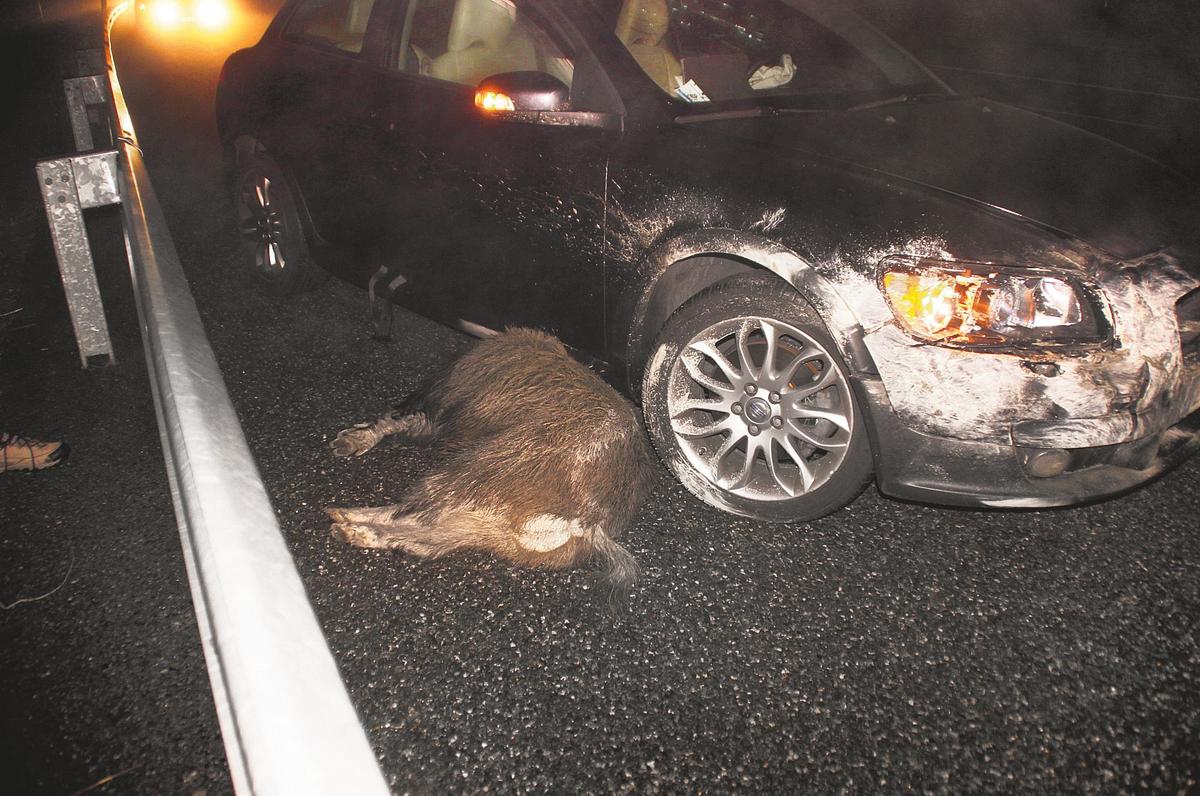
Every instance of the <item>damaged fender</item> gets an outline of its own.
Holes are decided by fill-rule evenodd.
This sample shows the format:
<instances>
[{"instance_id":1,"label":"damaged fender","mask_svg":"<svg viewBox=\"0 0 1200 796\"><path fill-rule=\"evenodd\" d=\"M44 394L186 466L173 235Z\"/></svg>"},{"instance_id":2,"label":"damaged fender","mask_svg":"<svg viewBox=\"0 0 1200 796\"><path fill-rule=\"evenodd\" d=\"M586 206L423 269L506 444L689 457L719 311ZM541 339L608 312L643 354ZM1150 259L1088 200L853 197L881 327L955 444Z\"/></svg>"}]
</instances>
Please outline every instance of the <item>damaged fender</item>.
<instances>
[{"instance_id":1,"label":"damaged fender","mask_svg":"<svg viewBox=\"0 0 1200 796\"><path fill-rule=\"evenodd\" d=\"M727 228L714 228L686 232L664 242L651 251L644 262L650 288L640 292L637 303L628 312L631 322L627 324L619 317L615 327L630 329L627 347L631 373L637 374L647 360L656 335L673 311L689 298L707 287L732 275L758 269L770 271L795 288L819 313L852 373L875 374L875 365L868 350L863 344L863 330L857 317L828 279L816 270L812 264L785 246L756 234Z\"/></svg>"}]
</instances>

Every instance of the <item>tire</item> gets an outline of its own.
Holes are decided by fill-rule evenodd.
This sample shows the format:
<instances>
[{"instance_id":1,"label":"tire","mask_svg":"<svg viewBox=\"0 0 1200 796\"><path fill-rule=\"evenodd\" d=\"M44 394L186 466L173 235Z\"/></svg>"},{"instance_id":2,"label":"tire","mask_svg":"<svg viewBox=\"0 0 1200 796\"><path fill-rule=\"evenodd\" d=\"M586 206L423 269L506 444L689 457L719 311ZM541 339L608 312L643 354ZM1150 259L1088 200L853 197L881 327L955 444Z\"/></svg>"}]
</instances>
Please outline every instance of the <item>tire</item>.
<instances>
[{"instance_id":1,"label":"tire","mask_svg":"<svg viewBox=\"0 0 1200 796\"><path fill-rule=\"evenodd\" d=\"M864 414L853 393L845 364L817 312L792 288L775 277L753 274L733 277L699 293L677 310L662 329L643 377L643 408L648 431L661 458L688 490L711 505L728 512L767 521L811 520L832 513L854 500L871 480L872 462Z\"/></svg>"},{"instance_id":2,"label":"tire","mask_svg":"<svg viewBox=\"0 0 1200 796\"><path fill-rule=\"evenodd\" d=\"M265 291L278 295L294 294L315 289L327 280L328 274L315 263L310 254L293 194L281 170L269 156L260 151L239 159L234 184L233 199L240 233L248 261L257 281Z\"/></svg>"}]
</instances>

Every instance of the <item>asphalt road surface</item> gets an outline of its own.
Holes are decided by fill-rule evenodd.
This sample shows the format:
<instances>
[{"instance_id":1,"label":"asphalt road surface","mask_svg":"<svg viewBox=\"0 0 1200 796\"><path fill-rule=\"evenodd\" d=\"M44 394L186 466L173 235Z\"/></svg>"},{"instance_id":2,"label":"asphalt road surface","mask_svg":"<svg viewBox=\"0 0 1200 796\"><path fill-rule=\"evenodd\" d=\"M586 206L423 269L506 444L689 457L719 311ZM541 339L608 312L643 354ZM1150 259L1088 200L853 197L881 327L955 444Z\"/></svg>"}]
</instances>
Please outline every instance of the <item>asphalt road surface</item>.
<instances>
[{"instance_id":1,"label":"asphalt road surface","mask_svg":"<svg viewBox=\"0 0 1200 796\"><path fill-rule=\"evenodd\" d=\"M281 299L259 294L244 268L220 166L210 110L218 54L148 43L124 33L117 39L119 69L155 182L210 337L297 564L384 771L396 792L611 792L1188 791L1200 776L1200 532L1200 459L1125 498L1059 511L972 512L898 503L869 490L848 509L818 522L768 525L722 515L699 503L665 476L624 540L645 570L626 607L614 614L594 572L530 572L475 554L423 564L397 554L352 549L330 537L322 506L389 503L429 463L426 452L392 445L351 461L335 459L325 446L338 429L375 416L470 345L470 339L410 313L399 312L393 344L370 340L365 291L336 281L311 294ZM183 578L177 552L162 554L174 584Z\"/></svg>"}]
</instances>

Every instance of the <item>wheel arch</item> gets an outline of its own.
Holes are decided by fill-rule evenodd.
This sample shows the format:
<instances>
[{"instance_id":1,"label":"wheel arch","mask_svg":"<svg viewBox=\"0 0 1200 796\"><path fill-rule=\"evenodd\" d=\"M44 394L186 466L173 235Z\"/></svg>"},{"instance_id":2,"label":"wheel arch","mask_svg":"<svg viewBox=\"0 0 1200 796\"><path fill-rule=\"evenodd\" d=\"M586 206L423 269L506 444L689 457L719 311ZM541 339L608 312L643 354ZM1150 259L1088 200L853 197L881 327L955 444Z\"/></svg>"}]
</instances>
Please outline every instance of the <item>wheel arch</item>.
<instances>
[{"instance_id":1,"label":"wheel arch","mask_svg":"<svg viewBox=\"0 0 1200 796\"><path fill-rule=\"evenodd\" d=\"M852 374L873 374L877 371L863 340L863 331L857 317L828 280L805 259L777 242L752 234L730 229L708 229L686 233L658 247L647 259L647 273L653 274L631 312L626 350L630 389L640 400L642 372L650 356L655 338L674 312L692 297L713 285L740 273L770 272L794 288L818 312Z\"/></svg>"}]
</instances>

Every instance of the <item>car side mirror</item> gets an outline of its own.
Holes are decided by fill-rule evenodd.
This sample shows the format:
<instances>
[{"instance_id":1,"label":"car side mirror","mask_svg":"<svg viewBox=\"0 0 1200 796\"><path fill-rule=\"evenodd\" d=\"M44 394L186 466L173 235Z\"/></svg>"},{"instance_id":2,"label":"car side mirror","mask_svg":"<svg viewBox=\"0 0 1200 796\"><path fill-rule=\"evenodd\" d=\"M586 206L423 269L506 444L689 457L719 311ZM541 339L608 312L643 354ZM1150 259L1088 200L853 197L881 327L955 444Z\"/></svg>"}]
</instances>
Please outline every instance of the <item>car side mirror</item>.
<instances>
[{"instance_id":1,"label":"car side mirror","mask_svg":"<svg viewBox=\"0 0 1200 796\"><path fill-rule=\"evenodd\" d=\"M621 129L621 117L614 114L570 110L570 89L560 80L546 73L537 71L515 71L490 76L479 83L475 95L475 105L482 113L500 120L533 124Z\"/></svg>"}]
</instances>

